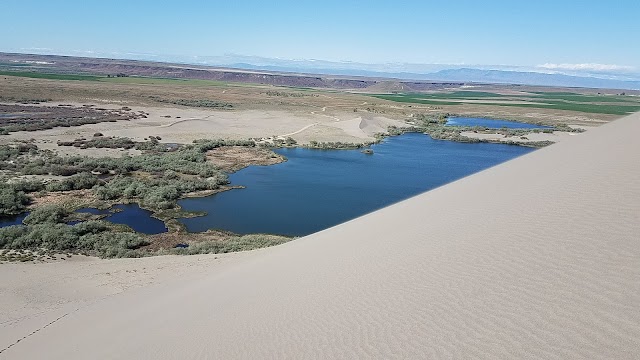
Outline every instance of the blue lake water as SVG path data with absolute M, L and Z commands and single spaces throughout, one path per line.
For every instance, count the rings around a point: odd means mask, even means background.
M 24 219 L 30 213 L 25 213 L 14 216 L 12 216 L 0 217 L 0 228 L 3 227 L 15 225 L 20 225 Z
M 114 205 L 111 209 L 101 210 L 93 208 L 87 208 L 79 209 L 77 212 L 91 213 L 97 215 L 109 215 L 103 219 L 116 224 L 122 224 L 127 225 L 137 232 L 148 234 L 154 234 L 167 232 L 167 228 L 162 221 L 150 216 L 151 212 L 140 208 L 137 204 L 127 204 L 125 205 Z M 29 213 L 25 213 L 10 217 L 4 217 L 0 218 L 0 228 L 13 225 L 20 225 L 24 219 Z M 81 221 L 69 221 L 67 225 L 75 225 Z M 110 210 L 121 210 L 118 212 L 114 212 Z
M 386 139 L 383 143 L 372 146 L 373 155 L 364 154 L 357 150 L 318 150 L 298 148 L 275 150 L 289 159 L 286 163 L 269 166 L 251 166 L 229 176 L 232 184 L 246 187 L 225 192 L 208 197 L 183 199 L 178 202 L 186 210 L 208 212 L 206 216 L 179 220 L 192 232 L 220 229 L 241 233 L 267 233 L 300 236 L 319 231 L 503 162 L 527 153 L 534 149 L 500 144 L 478 143 L 474 144 L 435 140 L 424 134 L 412 133 Z M 86 208 L 77 211 L 106 215 L 105 220 L 119 224 L 124 224 L 141 233 L 154 234 L 168 231 L 163 222 L 151 217 L 151 213 L 135 204 L 115 205 L 109 210 Z M 21 224 L 28 213 L 12 217 L 0 218 L 0 227 Z
M 474 144 L 437 140 L 420 133 L 412 133 L 386 139 L 383 143 L 372 146 L 373 155 L 364 154 L 357 150 L 318 150 L 298 148 L 275 150 L 288 158 L 287 162 L 270 166 L 251 166 L 230 175 L 231 184 L 247 187 L 220 193 L 209 197 L 183 199 L 178 202 L 186 210 L 207 212 L 207 216 L 180 220 L 192 232 L 200 232 L 209 229 L 223 229 L 242 234 L 251 233 L 265 233 L 300 236 L 319 231 L 503 162 L 533 151 L 529 148 L 500 144 L 478 143 Z
M 449 117 L 446 124 L 448 126 L 477 126 L 495 129 L 503 128 L 522 129 L 541 129 L 550 128 L 550 127 L 538 125 L 503 120 L 499 120 L 484 118 L 462 117 Z
M 110 214 L 104 220 L 117 224 L 122 224 L 127 225 L 137 232 L 148 234 L 156 234 L 168 231 L 163 221 L 152 217 L 150 211 L 141 208 L 136 204 L 121 204 L 113 206 L 112 209 L 102 210 L 91 208 L 86 208 L 78 210 L 78 212 L 87 212 L 98 215 L 105 214 Z M 115 212 L 110 210 L 120 210 Z

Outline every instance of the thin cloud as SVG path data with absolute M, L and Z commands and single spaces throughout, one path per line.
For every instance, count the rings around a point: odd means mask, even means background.
M 54 49 L 43 47 L 24 47 L 19 49 L 19 50 L 24 51 L 51 51 Z
M 545 63 L 536 67 L 538 68 L 550 70 L 558 70 L 581 71 L 629 71 L 634 70 L 634 67 L 630 66 L 610 64 L 585 63 L 575 64 L 561 64 Z
M 76 50 L 70 50 L 74 53 L 85 54 L 96 54 L 96 52 L 91 50 L 82 50 L 74 49 Z

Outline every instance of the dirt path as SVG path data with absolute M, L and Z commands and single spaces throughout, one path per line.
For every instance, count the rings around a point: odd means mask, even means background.
M 189 121 L 204 120 L 208 119 L 209 118 L 214 115 L 210 115 L 200 118 L 198 118 L 182 119 L 168 124 L 157 126 L 163 128 L 167 127 L 171 127 L 174 125 L 185 122 Z
M 309 112 L 313 115 L 322 116 L 330 118 L 336 121 L 337 122 L 342 121 L 337 117 L 333 116 L 324 114 L 319 114 L 313 111 L 311 112 Z M 324 110 L 326 107 L 322 109 Z
M 319 122 L 318 122 L 306 126 L 296 131 L 286 134 L 281 135 L 281 137 L 286 137 L 290 136 L 295 135 L 304 131 L 319 124 Z

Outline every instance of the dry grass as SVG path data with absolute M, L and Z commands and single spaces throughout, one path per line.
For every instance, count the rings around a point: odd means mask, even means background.
M 269 149 L 263 148 L 256 148 L 236 146 L 230 146 L 228 147 L 221 147 L 207 152 L 207 160 L 226 172 L 234 172 L 251 165 L 272 165 L 286 161 L 287 159 Z

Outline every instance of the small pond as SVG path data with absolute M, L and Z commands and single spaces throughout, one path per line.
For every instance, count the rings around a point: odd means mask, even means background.
M 486 118 L 464 117 L 449 117 L 447 120 L 446 126 L 468 126 L 472 127 L 476 126 L 489 128 L 494 129 L 506 128 L 515 129 L 548 129 L 551 127 L 532 124 L 511 121 L 503 120 L 490 119 Z
M 107 215 L 104 220 L 117 224 L 122 224 L 127 225 L 137 232 L 148 234 L 154 234 L 167 232 L 167 228 L 162 221 L 152 217 L 150 211 L 142 209 L 136 204 L 130 204 L 122 205 L 114 205 L 111 209 L 102 210 L 93 208 L 83 208 L 78 210 L 79 213 L 90 213 L 96 215 Z M 9 217 L 0 217 L 0 228 L 13 225 L 20 225 L 29 213 L 29 212 Z M 75 225 L 81 221 L 69 221 L 67 225 Z
M 122 224 L 127 225 L 137 232 L 148 234 L 156 234 L 168 231 L 163 221 L 152 217 L 150 211 L 140 208 L 138 204 L 120 204 L 112 207 L 111 209 L 103 210 L 91 208 L 84 208 L 77 211 L 80 212 L 86 212 L 97 215 L 109 214 L 104 220 L 117 224 Z
M 24 219 L 30 213 L 26 212 L 28 213 L 25 213 L 13 216 L 6 216 L 0 217 L 0 228 L 8 226 L 16 225 L 20 225 Z

